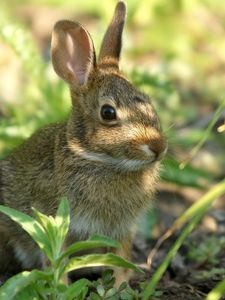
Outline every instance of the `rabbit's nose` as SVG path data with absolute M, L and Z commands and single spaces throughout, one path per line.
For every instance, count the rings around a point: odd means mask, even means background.
M 155 139 L 151 140 L 149 144 L 148 145 L 149 150 L 155 154 L 155 161 L 157 160 L 161 160 L 165 155 L 167 151 L 168 146 L 166 140 L 163 138 L 158 138 L 160 139 Z
M 167 144 L 165 140 L 161 138 L 160 139 L 156 139 L 152 140 L 147 144 L 141 145 L 140 147 L 143 152 L 150 158 L 153 160 L 151 161 L 161 160 L 164 156 L 166 154 L 167 148 Z

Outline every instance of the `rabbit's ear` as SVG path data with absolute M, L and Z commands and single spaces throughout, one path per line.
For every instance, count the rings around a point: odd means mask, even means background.
M 67 82 L 70 84 L 84 85 L 87 82 L 89 74 L 96 64 L 95 59 L 95 53 L 93 44 L 91 39 L 88 33 L 79 23 L 75 23 L 71 21 L 60 21 L 55 24 L 52 36 L 51 49 L 53 66 L 57 74 Z
M 124 25 L 126 14 L 126 6 L 124 2 L 123 1 L 119 1 L 115 9 L 113 18 L 105 34 L 101 47 L 99 57 L 99 66 L 106 67 L 108 66 L 118 68 L 119 59 L 122 45 L 122 33 Z

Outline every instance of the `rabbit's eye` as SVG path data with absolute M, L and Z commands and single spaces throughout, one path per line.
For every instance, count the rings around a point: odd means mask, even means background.
M 101 109 L 101 115 L 102 119 L 108 121 L 115 120 L 116 118 L 116 112 L 115 108 L 109 105 L 103 105 Z

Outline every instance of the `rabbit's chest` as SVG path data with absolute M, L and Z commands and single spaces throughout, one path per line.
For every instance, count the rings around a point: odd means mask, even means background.
M 111 178 L 107 181 L 107 177 L 101 179 L 90 177 L 84 183 L 83 181 L 77 182 L 71 190 L 68 196 L 72 205 L 71 233 L 82 238 L 86 238 L 91 235 L 96 234 L 106 235 L 116 239 L 121 239 L 134 227 L 140 214 L 150 205 L 152 193 L 154 189 L 155 174 L 144 173 L 139 177 L 131 178 L 126 176 L 118 178 Z

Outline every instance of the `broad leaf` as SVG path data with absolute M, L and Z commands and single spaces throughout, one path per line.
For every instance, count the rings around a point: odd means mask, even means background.
M 65 239 L 69 229 L 70 219 L 70 210 L 69 203 L 67 199 L 68 198 L 63 198 L 60 203 L 59 207 L 56 214 L 55 221 L 57 228 L 57 237 L 61 245 L 62 245 Z
M 61 275 L 65 274 L 73 270 L 90 267 L 103 266 L 114 266 L 126 268 L 131 269 L 138 272 L 142 272 L 142 270 L 134 264 L 112 253 L 107 253 L 109 254 L 93 254 L 79 257 L 75 257 L 69 260 L 68 262 L 63 269 L 61 273 Z
M 119 248 L 121 247 L 120 243 L 111 239 L 107 237 L 95 235 L 89 239 L 85 241 L 83 241 L 77 242 L 69 246 L 63 253 L 58 260 L 57 263 L 58 265 L 62 260 L 62 259 L 77 252 L 90 249 L 94 249 L 104 247 Z
M 47 216 L 36 210 L 37 209 L 32 208 L 36 219 L 42 226 L 50 243 L 52 256 L 48 258 L 50 259 L 54 257 L 54 253 L 57 246 L 57 230 L 54 218 L 51 216 Z
M 40 295 L 36 290 L 33 284 L 31 285 L 30 285 L 26 287 L 13 298 L 13 300 L 21 300 L 25 299 L 29 300 L 27 299 L 38 300 L 36 299 L 41 300 L 46 299 L 42 294 L 40 297 Z
M 14 299 L 14 297 L 24 289 L 38 280 L 48 280 L 50 277 L 50 275 L 44 272 L 34 270 L 30 272 L 26 271 L 18 274 L 14 276 L 7 280 L 5 284 L 0 288 L 0 299 L 3 300 L 9 300 Z
M 88 241 L 97 241 L 101 242 L 99 241 L 106 243 L 104 244 L 108 244 L 106 246 L 110 247 L 119 248 L 121 247 L 121 244 L 119 242 L 112 239 L 106 236 L 102 235 L 94 235 L 90 237 Z
M 63 227 L 63 234 L 65 237 L 69 229 L 70 217 L 70 212 L 69 203 L 67 199 L 68 198 L 63 198 L 60 203 L 59 207 L 56 214 L 55 221 L 58 228 L 59 228 L 62 230 Z
M 69 286 L 66 290 L 63 296 L 63 299 L 66 300 L 70 300 L 75 299 L 82 293 L 83 289 L 87 287 L 90 283 L 87 279 L 80 279 Z
M 5 214 L 10 218 L 17 223 L 27 232 L 43 251 L 48 257 L 51 257 L 51 247 L 44 230 L 42 226 L 35 219 L 30 216 L 23 213 L 14 209 L 0 205 L 0 212 L 1 212 Z
M 47 216 L 38 211 L 33 208 L 34 213 L 36 218 L 41 224 L 45 230 L 46 233 L 50 242 L 52 251 L 52 257 L 56 258 L 58 257 L 63 245 L 63 243 L 65 239 L 68 232 L 70 219 L 69 210 L 69 206 L 68 202 L 66 198 L 64 198 L 60 203 L 55 219 L 51 216 Z

